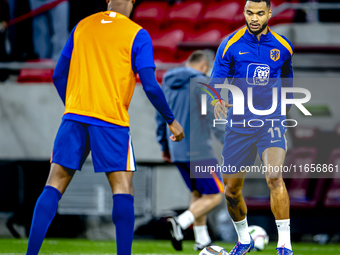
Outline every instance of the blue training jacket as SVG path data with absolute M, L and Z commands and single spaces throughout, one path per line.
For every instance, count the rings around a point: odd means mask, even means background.
M 185 138 L 180 142 L 175 143 L 171 142 L 169 138 L 171 134 L 163 117 L 158 113 L 156 113 L 157 129 L 157 139 L 161 146 L 163 151 L 169 149 L 173 162 L 185 162 L 215 158 L 214 152 L 212 146 L 212 141 L 211 132 L 213 131 L 216 138 L 222 143 L 224 143 L 224 126 L 219 125 L 213 129 L 213 123 L 214 115 L 212 107 L 208 107 L 207 115 L 201 115 L 201 94 L 205 93 L 200 89 L 207 88 L 196 82 L 209 82 L 208 77 L 193 68 L 187 67 L 181 67 L 170 70 L 164 75 L 162 88 L 168 103 L 176 119 L 182 126 L 184 130 Z M 191 78 L 196 78 L 190 83 Z
M 257 127 L 251 127 L 260 125 L 261 123 L 252 122 L 251 126 L 248 125 L 248 121 L 259 119 L 263 121 L 270 119 L 285 120 L 286 116 L 281 114 L 281 87 L 293 87 L 293 74 L 292 65 L 293 47 L 287 38 L 269 29 L 268 34 L 261 35 L 260 42 L 255 35 L 249 33 L 246 27 L 231 35 L 220 44 L 216 57 L 209 86 L 215 87 L 215 84 L 223 84 L 227 78 L 229 84 L 236 86 L 243 92 L 244 98 L 244 115 L 235 115 L 233 111 L 236 103 L 240 105 L 240 98 L 235 99 L 229 89 L 228 96 L 228 103 L 235 105 L 228 111 L 227 122 L 227 126 L 236 132 L 246 134 L 253 133 L 260 129 Z M 266 115 L 258 115 L 251 112 L 248 106 L 248 88 L 252 88 L 253 97 L 252 95 L 253 107 L 257 110 L 266 110 L 271 109 L 273 101 L 273 88 L 277 88 L 277 106 L 273 113 Z M 293 98 L 293 93 L 288 93 L 286 97 L 289 99 Z M 215 100 L 219 99 L 214 92 L 210 90 Z M 220 94 L 221 89 L 215 88 L 218 94 Z M 209 102 L 214 101 L 208 94 Z M 231 126 L 231 123 L 241 123 L 237 124 Z

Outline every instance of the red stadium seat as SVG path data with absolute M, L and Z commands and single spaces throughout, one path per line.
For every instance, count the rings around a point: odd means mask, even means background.
M 200 15 L 203 8 L 203 3 L 198 1 L 194 1 L 189 3 L 183 2 L 176 3 L 173 7 L 169 9 L 168 14 L 165 20 L 165 23 L 167 27 L 176 28 L 180 28 L 184 25 L 189 28 L 193 29 Z
M 240 3 L 235 1 L 229 2 L 231 1 L 225 2 L 219 2 L 211 1 L 206 7 L 202 18 L 199 22 L 199 26 L 203 28 L 218 29 L 226 34 L 230 33 L 237 28 L 237 24 L 235 22 L 235 17 L 242 13 L 243 9 Z
M 328 166 L 333 165 L 333 170 L 331 182 L 329 187 L 327 191 L 326 192 L 323 202 L 324 206 L 329 209 L 336 208 L 340 208 L 340 169 L 339 171 L 340 165 L 340 148 L 337 148 L 332 151 L 330 158 L 328 162 Z M 336 169 L 335 166 L 339 166 Z
M 54 70 L 53 68 L 40 68 L 42 69 L 36 68 L 32 69 L 28 68 L 25 68 L 20 70 L 20 74 L 19 74 L 17 82 L 20 83 L 47 83 L 52 82 L 52 78 Z M 53 60 L 47 59 L 41 59 L 37 60 L 28 61 L 25 63 L 36 63 L 45 64 L 51 66 L 54 64 Z
M 212 29 L 214 30 L 198 30 L 190 31 L 186 32 L 186 34 L 184 40 L 184 44 L 181 45 L 178 52 L 180 61 L 185 61 L 195 49 L 203 49 L 207 47 L 207 45 L 215 44 L 217 45 L 221 42 L 222 38 L 225 34 L 221 31 L 217 29 Z
M 288 9 L 272 17 L 269 21 L 269 25 L 283 24 L 286 23 L 292 23 L 294 19 L 296 14 L 296 10 L 290 9 Z M 281 4 L 287 2 L 285 1 L 280 1 L 276 0 L 271 2 L 271 6 L 272 10 L 273 10 L 279 6 Z
M 166 15 L 167 11 L 168 5 L 166 1 L 143 1 L 136 9 L 134 13 L 133 20 L 147 30 L 158 30 L 160 27 Z
M 174 30 L 164 31 L 164 33 L 155 33 L 151 34 L 152 40 L 153 40 L 154 50 L 154 54 L 155 60 L 158 60 L 164 62 L 176 62 L 178 59 L 177 51 L 178 47 L 178 45 L 184 38 L 184 31 L 182 30 L 176 29 Z
M 157 81 L 161 84 L 162 84 L 164 74 L 168 71 L 166 70 L 157 70 L 156 68 L 156 73 L 155 71 Z
M 224 32 L 217 29 L 211 29 L 213 30 L 208 29 L 210 30 L 203 30 L 205 31 L 199 30 L 195 30 L 187 33 L 184 40 L 186 42 L 196 42 L 209 43 L 213 43 L 220 42 L 223 36 L 227 35 L 223 33 Z

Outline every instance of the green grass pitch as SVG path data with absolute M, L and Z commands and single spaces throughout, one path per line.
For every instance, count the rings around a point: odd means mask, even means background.
M 82 255 L 112 255 L 116 254 L 115 242 L 103 241 L 94 241 L 74 239 L 46 239 L 44 242 L 39 254 L 42 255 L 46 254 L 63 255 L 61 254 L 71 255 L 75 254 Z M 136 240 L 133 244 L 133 254 L 138 255 L 177 255 L 181 254 L 186 255 L 197 255 L 200 253 L 193 250 L 194 241 L 184 241 L 183 245 L 184 247 L 183 252 L 178 252 L 173 249 L 169 241 L 147 240 Z M 296 243 L 293 246 L 295 255 L 340 255 L 340 244 L 333 244 L 322 246 L 316 244 Z M 14 255 L 25 254 L 28 240 L 21 239 L 0 239 L 0 255 Z M 254 252 L 251 254 L 266 255 L 271 255 L 276 254 L 275 247 L 275 243 L 270 243 L 266 250 L 259 252 Z M 216 242 L 216 245 L 222 246 L 229 252 L 234 245 L 229 243 Z

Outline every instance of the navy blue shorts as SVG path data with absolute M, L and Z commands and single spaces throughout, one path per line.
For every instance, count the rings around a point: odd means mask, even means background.
M 131 138 L 129 131 L 129 127 L 106 127 L 87 124 L 69 120 L 63 120 L 59 128 L 55 141 L 51 159 L 51 163 L 55 163 L 67 168 L 76 170 L 80 170 L 90 151 L 91 151 L 94 168 L 96 172 L 129 171 L 135 171 L 136 167 L 132 145 Z
M 201 168 L 211 166 L 216 166 L 218 163 L 217 159 L 209 159 L 205 160 L 190 162 L 175 162 L 175 164 L 179 170 L 186 184 L 191 191 L 197 190 L 201 194 L 215 194 L 224 192 L 224 185 L 222 179 L 221 173 L 215 172 L 212 173 L 208 172 L 200 173 L 195 170 L 195 166 L 199 166 Z
M 269 123 L 253 134 L 243 134 L 232 131 L 228 126 L 226 129 L 225 140 L 222 153 L 222 164 L 225 168 L 224 167 L 223 173 L 230 174 L 236 173 L 245 170 L 246 166 L 251 166 L 254 164 L 256 157 L 257 152 L 261 160 L 263 152 L 268 148 L 274 147 L 278 147 L 283 149 L 287 152 L 286 128 L 280 125 L 275 125 L 273 128 L 271 123 Z

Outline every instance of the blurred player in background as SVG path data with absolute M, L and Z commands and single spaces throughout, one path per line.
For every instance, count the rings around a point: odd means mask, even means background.
M 213 100 L 216 118 L 227 117 L 228 123 L 226 129 L 225 141 L 222 156 L 224 160 L 224 166 L 236 167 L 237 174 L 230 172 L 224 176 L 225 188 L 225 195 L 227 199 L 228 210 L 232 219 L 239 238 L 238 242 L 230 253 L 234 255 L 247 254 L 254 246 L 254 242 L 249 235 L 247 219 L 247 208 L 242 193 L 245 175 L 241 168 L 253 165 L 258 151 L 261 159 L 267 167 L 281 167 L 285 160 L 287 145 L 285 134 L 287 130 L 280 123 L 286 119 L 286 115 L 281 115 L 281 87 L 293 87 L 293 77 L 292 64 L 293 48 L 291 43 L 284 37 L 268 29 L 268 21 L 272 14 L 270 7 L 270 0 L 246 0 L 244 11 L 247 26 L 233 34 L 223 41 L 218 49 L 212 74 L 211 84 L 223 84 L 227 77 L 229 83 L 237 87 L 242 91 L 245 98 L 249 98 L 248 87 L 253 89 L 253 105 L 256 110 L 269 110 L 273 103 L 272 89 L 277 88 L 278 96 L 278 105 L 274 112 L 268 115 L 259 115 L 253 114 L 245 103 L 244 115 L 235 115 L 232 108 L 226 117 L 226 107 L 231 107 L 237 102 L 237 98 L 229 91 L 229 105 L 226 101 Z M 269 171 L 265 174 L 270 193 L 271 208 L 275 218 L 279 235 L 277 253 L 281 255 L 293 255 L 290 238 L 289 199 L 285 184 L 282 178 L 282 172 Z M 249 120 L 261 120 L 252 123 L 253 128 L 247 124 Z M 288 94 L 288 98 L 292 98 L 293 94 Z M 215 88 L 218 93 L 222 90 Z M 262 127 L 260 121 L 264 123 Z
M 163 160 L 167 162 L 173 161 L 178 168 L 183 178 L 191 192 L 191 201 L 189 209 L 177 217 L 173 218 L 169 218 L 168 223 L 169 229 L 172 236 L 172 244 L 176 250 L 182 250 L 182 242 L 183 238 L 182 231 L 186 229 L 192 224 L 194 224 L 195 243 L 194 250 L 201 250 L 210 244 L 211 242 L 206 223 L 207 213 L 221 203 L 223 188 L 221 173 L 205 174 L 206 175 L 195 173 L 195 166 L 216 166 L 218 162 L 214 155 L 212 146 L 211 131 L 214 131 L 215 136 L 223 143 L 224 141 L 224 128 L 212 128 L 212 124 L 214 117 L 213 109 L 211 106 L 206 116 L 201 115 L 201 97 L 203 85 L 196 83 L 190 85 L 190 78 L 200 78 L 200 82 L 208 83 L 208 77 L 204 75 L 209 71 L 209 55 L 203 51 L 195 51 L 189 58 L 185 67 L 176 68 L 168 71 L 164 76 L 162 89 L 163 89 L 166 99 L 179 122 L 184 128 L 184 132 L 186 136 L 180 143 L 171 143 L 168 137 L 170 132 L 166 125 L 166 121 L 158 112 L 156 117 L 158 126 L 157 129 L 157 140 L 161 144 Z
M 151 38 L 147 32 L 128 18 L 133 8 L 134 0 L 107 0 L 108 11 L 95 14 L 84 19 L 74 28 L 57 64 L 53 79 L 55 85 L 61 98 L 65 104 L 65 113 L 54 144 L 50 174 L 45 188 L 38 200 L 35 207 L 29 239 L 27 255 L 37 255 L 47 230 L 57 211 L 58 202 L 61 198 L 70 182 L 76 170 L 80 170 L 91 149 L 95 172 L 105 172 L 111 186 L 113 195 L 113 209 L 112 216 L 116 229 L 117 255 L 130 255 L 133 237 L 134 223 L 134 191 L 132 183 L 133 174 L 136 168 L 129 129 L 129 118 L 128 109 L 134 90 L 137 72 L 139 73 L 144 90 L 152 104 L 162 115 L 173 134 L 170 139 L 174 141 L 180 141 L 184 136 L 182 128 L 175 119 L 156 80 L 154 73 L 155 66 L 154 62 Z

